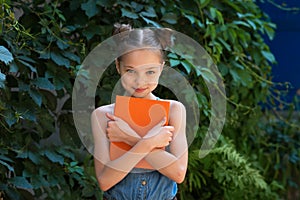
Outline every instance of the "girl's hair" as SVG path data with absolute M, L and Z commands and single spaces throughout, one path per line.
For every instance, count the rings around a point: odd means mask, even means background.
M 114 25 L 114 29 L 112 34 L 115 35 L 116 39 L 120 44 L 119 48 L 123 50 L 141 48 L 153 49 L 153 51 L 160 51 L 163 60 L 164 56 L 163 50 L 167 47 L 171 45 L 171 30 L 169 29 L 153 29 L 149 28 L 139 29 L 134 29 L 128 24 L 121 24 L 117 23 L 115 24 Z M 116 59 L 121 60 L 122 56 Z

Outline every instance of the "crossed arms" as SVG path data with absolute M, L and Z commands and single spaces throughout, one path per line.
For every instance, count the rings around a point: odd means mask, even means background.
M 94 140 L 95 144 L 94 153 L 95 169 L 97 178 L 100 188 L 104 191 L 108 190 L 124 178 L 135 166 L 140 160 L 144 159 L 162 174 L 179 183 L 183 182 L 186 172 L 188 155 L 185 129 L 186 123 L 186 116 L 185 107 L 180 103 L 176 101 L 171 101 L 169 117 L 169 126 L 163 126 L 165 120 L 163 120 L 155 126 L 142 138 L 121 119 L 111 114 L 113 109 L 113 105 L 104 106 L 97 109 L 93 112 L 91 117 Z M 110 160 L 109 147 L 109 142 L 117 141 L 124 142 L 132 146 L 130 150 L 115 160 Z M 168 152 L 158 148 L 167 146 L 170 145 L 170 152 Z

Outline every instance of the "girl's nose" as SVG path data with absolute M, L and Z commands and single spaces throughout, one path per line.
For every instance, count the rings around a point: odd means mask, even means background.
M 136 82 L 137 87 L 142 86 L 144 85 L 146 81 L 144 76 L 141 75 L 137 75 L 135 79 L 135 84 Z

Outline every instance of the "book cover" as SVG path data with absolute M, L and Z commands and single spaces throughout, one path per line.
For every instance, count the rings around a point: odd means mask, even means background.
M 142 137 L 146 135 L 148 131 L 161 121 L 166 116 L 166 126 L 168 121 L 169 116 L 169 112 L 170 102 L 166 101 L 158 100 L 145 99 L 125 96 L 116 96 L 116 99 L 114 111 L 114 115 L 120 118 L 129 124 L 130 127 L 138 133 Z M 126 143 L 122 142 L 110 142 L 110 155 L 111 161 L 119 157 L 131 149 L 131 146 Z M 134 167 L 140 168 L 153 169 L 153 167 L 143 159 Z

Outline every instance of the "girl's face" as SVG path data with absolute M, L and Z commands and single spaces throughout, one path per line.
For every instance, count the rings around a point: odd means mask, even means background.
M 126 54 L 127 55 L 123 55 L 121 61 L 116 65 L 117 69 L 121 76 L 121 81 L 122 85 L 126 91 L 130 95 L 134 97 L 143 98 L 151 98 L 152 91 L 157 87 L 160 75 L 162 71 L 163 67 L 162 58 L 160 53 L 152 50 L 148 50 L 142 49 L 144 50 L 136 50 Z

